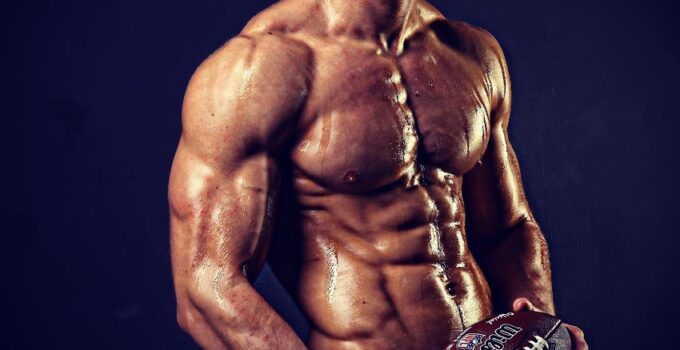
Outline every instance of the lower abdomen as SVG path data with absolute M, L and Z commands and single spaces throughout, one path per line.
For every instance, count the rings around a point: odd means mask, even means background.
M 322 259 L 305 264 L 298 297 L 302 307 L 312 324 L 311 348 L 328 349 L 361 348 L 370 349 L 442 349 L 461 331 L 467 326 L 489 316 L 491 312 L 490 298 L 484 277 L 475 264 L 456 267 L 446 267 L 437 263 L 406 264 L 377 266 L 360 261 L 341 249 L 327 255 L 327 259 Z

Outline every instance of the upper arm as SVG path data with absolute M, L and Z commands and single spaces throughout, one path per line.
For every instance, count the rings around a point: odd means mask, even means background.
M 183 131 L 172 167 L 169 188 L 171 215 L 173 266 L 177 281 L 200 265 L 215 265 L 242 268 L 250 264 L 256 271 L 261 265 L 277 187 L 277 150 L 286 137 L 292 134 L 297 114 L 305 98 L 307 89 L 307 73 L 303 65 L 305 56 L 304 50 L 287 42 L 282 38 L 268 37 L 236 37 L 204 61 L 192 77 L 186 92 L 182 113 Z
M 511 105 L 511 89 L 507 65 L 499 44 L 491 34 L 480 30 L 477 40 L 476 56 L 490 81 L 491 106 L 490 117 L 489 144 L 480 164 L 464 176 L 464 194 L 467 211 L 469 228 L 474 233 L 471 240 L 478 243 L 491 244 L 500 240 L 504 232 L 516 225 L 533 219 L 524 194 L 519 165 L 515 153 L 508 137 L 508 127 Z

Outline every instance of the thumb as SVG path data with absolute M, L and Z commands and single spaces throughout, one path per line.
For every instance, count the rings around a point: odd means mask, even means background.
M 523 298 L 518 298 L 514 300 L 512 305 L 513 311 L 517 312 L 520 311 L 540 311 L 533 304 L 529 299 L 525 298 L 521 297 Z

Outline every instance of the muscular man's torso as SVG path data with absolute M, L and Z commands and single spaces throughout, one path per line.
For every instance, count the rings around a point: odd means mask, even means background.
M 478 164 L 488 144 L 491 113 L 498 76 L 491 75 L 466 37 L 476 30 L 467 25 L 436 19 L 425 24 L 406 40 L 403 51 L 399 55 L 377 43 L 348 35 L 316 35 L 300 24 L 295 32 L 283 34 L 275 30 L 268 35 L 281 36 L 307 46 L 313 58 L 312 80 L 294 139 L 282 162 L 283 188 L 270 251 L 270 264 L 299 304 L 311 323 L 310 347 L 318 349 L 434 349 L 444 346 L 463 328 L 491 314 L 492 308 L 488 284 L 468 247 L 462 189 L 463 175 Z

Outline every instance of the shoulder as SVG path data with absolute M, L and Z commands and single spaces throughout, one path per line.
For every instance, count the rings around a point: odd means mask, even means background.
M 237 36 L 229 40 L 205 60 L 198 69 L 197 73 L 217 68 L 219 73 L 249 73 L 255 70 L 274 70 L 266 72 L 275 75 L 297 73 L 311 70 L 309 66 L 311 62 L 312 54 L 310 47 L 301 40 L 295 38 L 295 29 L 308 18 L 305 13 L 310 11 L 309 7 L 310 0 L 282 0 L 267 8 L 256 15 L 249 21 Z M 244 68 L 243 65 L 248 66 L 251 70 L 234 69 L 230 72 L 230 68 Z
M 462 49 L 473 50 L 493 50 L 500 49 L 500 45 L 496 39 L 491 33 L 484 29 L 466 22 L 446 19 L 443 19 L 432 23 L 432 29 L 441 37 L 449 43 Z
M 207 58 L 196 70 L 189 83 L 185 95 L 182 110 L 182 121 L 184 134 L 187 139 L 199 140 L 224 139 L 224 133 L 234 136 L 237 132 L 246 142 L 254 144 L 272 144 L 278 137 L 277 132 L 282 130 L 283 126 L 291 124 L 306 100 L 311 79 L 311 71 L 308 66 L 310 55 L 304 46 L 281 35 L 273 34 L 243 34 L 231 39 Z
M 273 85 L 282 89 L 297 90 L 305 89 L 308 82 L 306 63 L 308 56 L 303 47 L 289 42 L 283 37 L 271 35 L 262 35 L 250 36 L 240 35 L 231 39 L 202 62 L 196 70 L 190 80 L 185 97 L 185 108 L 193 108 L 193 102 L 202 103 L 206 100 L 215 101 L 218 97 L 223 96 L 222 100 L 235 100 L 236 96 L 247 97 L 244 92 L 251 92 L 250 96 L 267 92 L 266 88 Z
M 187 98 L 192 97 L 196 93 L 215 93 L 222 94 L 228 91 L 235 93 L 245 89 L 254 93 L 265 92 L 267 87 L 286 88 L 292 90 L 305 89 L 311 77 L 311 52 L 307 46 L 282 34 L 274 33 L 242 33 L 228 41 L 203 61 L 196 70 L 191 79 L 187 91 Z
M 311 52 L 308 47 L 298 41 L 277 33 L 242 33 L 229 40 L 203 61 L 196 70 L 192 79 L 208 78 L 212 79 L 236 75 L 251 74 L 260 72 L 272 75 L 276 77 L 292 76 L 294 73 L 308 70 L 307 64 L 311 61 Z
M 291 34 L 290 28 L 295 17 L 291 11 L 301 6 L 306 0 L 283 0 L 269 7 L 253 17 L 237 36 L 229 40 L 206 59 L 197 69 L 192 80 L 225 78 L 247 74 L 252 78 L 260 77 L 267 80 L 276 80 L 280 83 L 286 84 L 286 82 L 297 85 L 300 79 L 307 80 L 308 76 L 312 70 L 312 50 L 303 42 L 295 38 Z
M 508 69 L 504 53 L 498 41 L 491 33 L 486 30 L 468 23 L 460 21 L 446 20 L 432 22 L 431 28 L 437 36 L 439 40 L 453 49 L 463 53 L 477 63 L 487 76 L 490 83 L 488 87 L 490 95 L 492 95 L 494 100 L 494 104 L 500 107 L 504 104 L 509 103 L 510 95 L 509 97 L 510 90 Z

